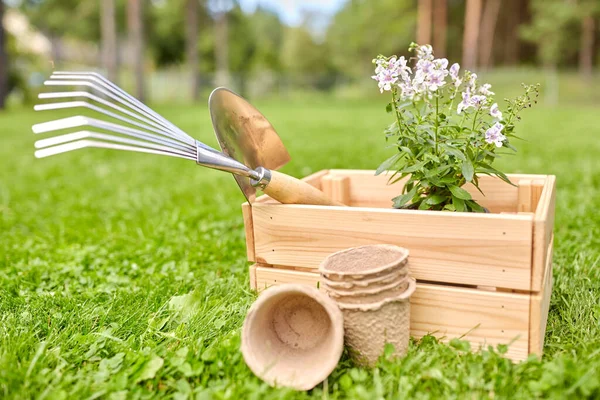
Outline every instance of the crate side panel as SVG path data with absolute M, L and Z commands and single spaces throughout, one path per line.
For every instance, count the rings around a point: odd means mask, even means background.
M 375 171 L 369 170 L 329 170 L 330 176 L 342 176 L 350 178 L 350 195 L 351 205 L 357 207 L 365 207 L 388 208 L 392 206 L 391 199 L 401 194 L 402 188 L 406 178 L 392 185 L 388 185 L 388 180 L 392 175 L 391 171 L 375 177 Z M 517 212 L 518 204 L 518 187 L 510 185 L 498 178 L 483 175 L 479 177 L 480 188 L 485 193 L 484 197 L 472 184 L 468 184 L 463 187 L 482 205 L 494 213 L 507 212 Z M 514 181 L 528 177 L 540 177 L 536 175 L 509 175 L 509 178 Z
M 292 266 L 297 265 L 317 269 L 322 260 L 331 253 L 351 247 L 379 243 L 395 244 L 409 249 L 411 270 L 417 279 L 436 282 L 446 282 L 467 285 L 483 285 L 526 290 L 530 288 L 531 262 L 532 216 L 406 211 L 358 208 L 334 207 L 260 205 L 253 206 L 256 260 L 261 263 Z
M 461 337 L 471 342 L 474 347 L 512 343 L 509 348 L 507 356 L 516 361 L 527 358 L 529 319 L 529 295 L 491 292 L 470 289 L 418 283 L 416 292 L 411 298 L 411 336 L 418 338 L 430 333 L 435 335 L 444 341 Z M 258 291 L 272 286 L 286 283 L 300 283 L 318 287 L 319 274 L 312 272 L 304 272 L 261 267 L 255 268 Z
M 535 212 L 533 236 L 533 248 L 531 278 L 531 291 L 538 292 L 542 289 L 542 284 L 546 262 L 547 251 L 552 235 L 554 224 L 556 188 L 555 176 L 548 175 Z
M 252 219 L 252 212 L 250 204 L 247 202 L 242 204 L 242 209 L 243 219 L 245 230 L 246 248 L 248 261 L 255 262 L 255 252 L 254 233 L 254 229 Z
M 529 352 L 535 354 L 542 355 L 548 316 L 551 295 L 553 287 L 552 259 L 553 251 L 553 238 L 551 238 L 547 251 L 546 262 L 544 273 L 544 277 L 541 291 L 531 296 L 530 313 L 530 333 Z

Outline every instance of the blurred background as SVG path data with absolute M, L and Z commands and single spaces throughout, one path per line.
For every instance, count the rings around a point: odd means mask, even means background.
M 600 102 L 597 66 L 600 59 L 599 0 L 221 0 L 0 0 L 0 108 L 15 107 L 32 102 L 51 70 L 98 70 L 145 102 L 157 103 L 187 103 L 205 100 L 212 88 L 219 85 L 228 86 L 250 98 L 305 96 L 314 93 L 340 98 L 363 98 L 379 94 L 370 76 L 373 68 L 371 61 L 377 54 L 406 54 L 411 41 L 433 44 L 437 57 L 442 56 L 467 68 L 486 73 L 487 80 L 500 85 L 524 81 L 542 83 L 543 101 L 548 105 Z

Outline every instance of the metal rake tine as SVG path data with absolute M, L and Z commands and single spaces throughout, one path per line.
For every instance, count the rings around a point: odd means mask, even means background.
M 191 160 L 195 160 L 195 157 L 173 151 L 173 150 L 165 151 L 141 147 L 131 146 L 92 140 L 79 140 L 38 150 L 34 153 L 36 158 L 42 158 L 80 149 L 85 148 L 100 148 L 129 151 L 162 155 L 182 158 Z
M 107 106 L 112 108 L 122 113 L 126 114 L 159 130 L 166 136 L 179 138 L 179 136 L 174 134 L 161 125 L 137 113 L 124 108 L 109 101 L 103 99 L 91 93 L 84 91 L 74 91 L 70 92 L 52 92 L 40 93 L 38 96 L 39 99 L 53 99 L 75 97 L 84 97 Z M 105 93 L 101 89 L 97 88 L 95 89 L 109 96 L 109 92 Z M 190 143 L 190 141 L 186 139 L 185 143 Z M 117 98 L 116 101 L 120 101 Z
M 39 140 L 34 143 L 35 148 L 40 149 L 83 139 L 95 139 L 126 144 L 149 148 L 158 150 L 171 151 L 175 151 L 172 148 L 139 140 L 125 138 L 123 137 L 86 130 L 82 130 L 75 132 L 66 134 L 44 139 Z
M 89 126 L 114 132 L 146 140 L 160 144 L 194 155 L 197 153 L 180 143 L 170 139 L 146 132 L 112 123 L 83 116 L 74 116 L 50 121 L 33 125 L 32 129 L 34 133 L 45 133 L 65 129 Z
M 135 121 L 104 109 L 104 108 L 96 106 L 85 101 L 72 101 L 70 102 L 63 102 L 51 103 L 40 105 L 35 105 L 34 110 L 38 111 L 62 109 L 74 108 L 81 107 L 89 109 L 130 124 L 149 131 L 163 135 L 163 132 L 147 125 Z M 182 144 L 189 147 L 190 149 L 195 150 L 195 146 L 182 142 Z M 173 136 L 167 136 L 171 138 Z
M 193 145 L 194 139 L 189 136 L 172 130 L 158 119 L 155 112 L 149 113 L 134 104 L 124 100 L 109 90 L 103 89 L 106 86 L 101 83 L 94 83 L 98 79 L 77 76 L 77 79 L 89 79 L 87 80 L 80 80 L 72 79 L 72 76 L 65 76 L 64 80 L 51 79 L 44 82 L 44 85 L 51 86 L 87 86 L 109 97 L 115 101 L 128 107 L 132 110 L 154 121 L 161 129 L 165 129 L 170 136 Z
M 95 72 L 80 72 L 58 71 L 54 71 L 51 77 L 57 76 L 61 79 L 81 79 L 81 75 L 93 81 L 100 81 L 99 83 L 124 99 L 135 104 L 160 120 L 164 124 L 174 130 L 174 133 L 177 133 L 181 135 L 188 136 L 186 133 L 165 118 L 137 99 L 126 92 L 118 86 L 100 74 Z

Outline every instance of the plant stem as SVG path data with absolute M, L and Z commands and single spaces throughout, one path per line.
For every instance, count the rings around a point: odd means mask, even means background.
M 437 157 L 438 153 L 438 137 L 439 117 L 439 97 L 440 96 L 436 95 L 436 120 L 435 133 L 434 140 L 435 144 L 434 149 L 434 153 Z
M 401 128 L 401 122 L 402 118 L 400 113 L 397 107 L 396 89 L 394 88 L 392 91 L 392 107 L 393 107 L 396 118 L 396 123 L 397 121 L 399 132 Z

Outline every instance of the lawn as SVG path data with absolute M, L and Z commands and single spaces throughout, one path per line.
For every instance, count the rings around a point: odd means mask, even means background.
M 401 361 L 382 360 L 375 370 L 355 368 L 345 356 L 327 382 L 306 393 L 270 388 L 251 374 L 240 354 L 240 329 L 245 313 L 256 296 L 249 289 L 241 208 L 243 197 L 230 175 L 198 167 L 193 162 L 156 156 L 87 150 L 43 160 L 34 160 L 31 124 L 49 117 L 19 108 L 0 115 L 0 398 L 139 398 L 160 397 L 209 399 L 268 398 L 465 398 L 600 397 L 600 128 L 597 107 L 566 105 L 556 108 L 540 106 L 526 111 L 520 131 L 527 141 L 518 143 L 519 153 L 497 163 L 506 172 L 557 174 L 554 271 L 555 286 L 551 301 L 544 356 L 515 364 L 501 357 L 502 348 L 469 353 L 465 342 L 455 341 L 446 346 L 429 337 L 412 344 L 408 355 Z M 307 101 L 292 100 L 262 101 L 257 105 L 274 123 L 293 158 L 283 171 L 300 177 L 324 168 L 374 168 L 389 155 L 381 132 L 388 122 L 380 100 L 335 100 L 323 97 Z M 194 106 L 163 106 L 156 109 L 197 139 L 216 146 L 205 104 Z

